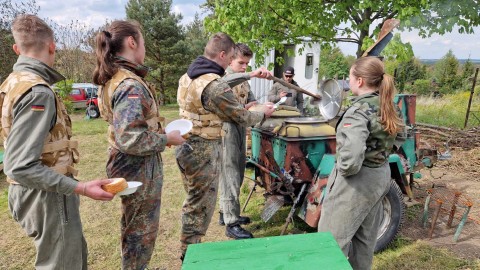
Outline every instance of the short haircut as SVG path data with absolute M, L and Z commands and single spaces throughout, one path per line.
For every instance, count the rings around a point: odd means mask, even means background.
M 249 46 L 243 43 L 238 43 L 235 45 L 235 49 L 234 58 L 242 57 L 241 56 L 250 58 L 253 57 L 253 53 Z
M 215 34 L 214 34 L 207 43 L 207 44 L 204 51 L 204 56 L 211 59 L 216 57 L 218 55 L 223 51 L 227 53 L 235 47 L 235 44 L 232 38 L 228 35 L 225 33 L 219 32 Z
M 34 15 L 27 14 L 23 14 L 18 16 L 13 20 L 12 27 L 12 33 L 14 37 L 15 42 L 21 51 L 31 51 L 38 52 L 42 50 L 47 46 L 48 46 L 48 42 L 54 42 L 54 35 L 53 31 L 43 20 L 38 17 Z

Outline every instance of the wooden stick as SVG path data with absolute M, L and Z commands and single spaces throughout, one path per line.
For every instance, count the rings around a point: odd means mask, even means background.
M 273 76 L 270 76 L 266 78 L 269 79 L 279 83 L 287 87 L 295 90 L 302 93 L 310 96 L 316 99 L 321 100 L 322 98 L 320 95 L 314 94 L 295 85 L 289 83 L 285 81 L 280 79 Z

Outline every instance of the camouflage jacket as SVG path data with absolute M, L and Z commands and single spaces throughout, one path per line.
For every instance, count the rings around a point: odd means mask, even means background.
M 116 144 L 121 152 L 129 155 L 142 156 L 146 156 L 155 154 L 164 150 L 166 145 L 167 139 L 166 135 L 149 130 L 146 117 L 154 106 L 155 100 L 141 82 L 131 79 L 126 79 L 120 84 L 111 97 L 111 101 L 113 117 L 113 123 L 112 127 Z
M 336 130 L 337 148 L 337 167 L 342 175 L 349 176 L 358 173 L 362 165 L 369 167 L 379 167 L 388 161 L 388 157 L 391 152 L 395 142 L 397 135 L 390 135 L 385 131 L 383 126 L 380 122 L 380 110 L 378 93 L 370 93 L 359 96 L 354 99 L 351 106 L 347 109 L 338 122 Z
M 255 97 L 252 91 L 251 92 L 250 84 L 246 81 L 239 85 L 232 87 L 232 89 L 237 99 L 241 104 L 245 105 L 251 102 L 252 102 L 256 101 Z M 227 75 L 225 77 L 227 81 L 230 75 L 236 74 L 230 67 L 226 69 L 226 73 Z
M 252 112 L 245 109 L 237 100 L 231 88 L 249 78 L 250 77 L 246 74 L 242 76 L 221 78 L 213 81 L 207 86 L 203 92 L 201 97 L 204 108 L 220 117 L 223 121 L 232 122 L 245 127 L 252 126 L 263 120 L 264 116 L 264 112 Z

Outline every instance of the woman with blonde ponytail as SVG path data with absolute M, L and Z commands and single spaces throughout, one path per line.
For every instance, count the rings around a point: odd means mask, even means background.
M 338 122 L 336 129 L 337 148 L 337 159 L 335 167 L 328 180 L 326 197 L 323 204 L 322 212 L 317 231 L 330 231 L 333 235 L 354 269 L 371 269 L 382 209 L 381 204 L 382 200 L 389 190 L 390 186 L 390 170 L 388 158 L 397 138 L 397 133 L 403 131 L 403 121 L 393 101 L 395 90 L 392 76 L 385 74 L 384 65 L 377 57 L 366 57 L 357 59 L 350 69 L 349 81 L 350 89 L 355 96 L 351 106 L 347 109 Z

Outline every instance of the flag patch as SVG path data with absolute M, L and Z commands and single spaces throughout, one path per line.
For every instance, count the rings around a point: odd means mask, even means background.
M 344 123 L 343 127 L 349 127 L 353 124 L 350 123 Z
M 137 94 L 128 94 L 128 99 L 138 99 L 139 97 L 139 95 Z
M 32 105 L 31 108 L 32 111 L 42 111 L 42 113 L 45 109 L 45 106 L 43 105 Z

